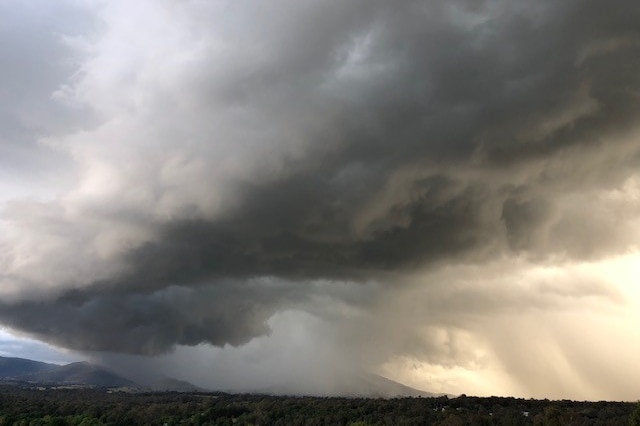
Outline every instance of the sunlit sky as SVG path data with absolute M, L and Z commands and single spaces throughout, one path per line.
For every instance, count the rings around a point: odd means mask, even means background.
M 422 390 L 454 394 L 607 400 L 640 399 L 640 288 L 640 4 L 631 0 L 538 2 L 444 0 L 391 2 L 372 0 L 181 1 L 9 0 L 0 3 L 0 331 L 0 354 L 60 363 L 89 359 L 125 373 L 153 374 L 157 370 L 208 388 L 230 390 L 282 389 L 290 392 L 340 394 L 363 372 L 376 373 Z

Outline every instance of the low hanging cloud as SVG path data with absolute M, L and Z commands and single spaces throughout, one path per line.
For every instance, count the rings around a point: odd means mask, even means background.
M 492 268 L 514 262 L 524 268 L 562 267 L 581 262 L 596 262 L 637 249 L 640 87 L 640 8 L 632 1 L 613 1 L 604 9 L 599 1 L 516 3 L 501 1 L 466 2 L 280 1 L 268 5 L 218 2 L 92 2 L 68 3 L 80 15 L 43 14 L 56 29 L 50 39 L 31 41 L 41 50 L 54 43 L 56 55 L 73 66 L 5 80 L 2 85 L 28 88 L 32 80 L 43 83 L 23 98 L 33 107 L 47 93 L 50 109 L 34 117 L 42 122 L 15 128 L 14 147 L 27 135 L 35 150 L 61 159 L 47 173 L 66 179 L 44 195 L 17 197 L 15 189 L 4 194 L 0 244 L 0 323 L 70 349 L 160 355 L 179 345 L 242 345 L 270 332 L 269 319 L 293 310 L 317 315 L 333 330 L 337 354 L 354 359 L 352 348 L 369 347 L 372 357 L 366 365 L 378 365 L 395 356 L 408 355 L 443 361 L 424 325 L 471 328 L 478 318 L 520 309 L 562 310 L 568 300 L 601 299 L 606 307 L 621 305 L 624 298 L 603 283 L 565 276 L 561 288 L 503 283 Z M 410 304 L 410 294 L 426 306 L 402 321 L 392 318 Z M 14 120 L 15 100 L 6 99 L 0 110 L 0 122 Z M 372 323 L 384 331 L 368 345 L 360 338 Z M 38 23 L 27 20 L 17 36 L 28 35 Z M 466 282 L 455 298 L 445 283 Z M 38 171 L 39 163 L 21 162 L 23 172 Z M 18 15 L 27 7 L 13 3 L 8 12 Z M 90 15 L 90 29 L 77 24 Z M 58 116 L 56 127 L 41 127 Z M 474 277 L 465 277 L 466 267 L 474 268 Z

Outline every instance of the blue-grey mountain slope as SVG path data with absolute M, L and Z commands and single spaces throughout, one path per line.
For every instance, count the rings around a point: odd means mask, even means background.
M 21 376 L 23 375 L 40 373 L 54 369 L 59 367 L 59 365 L 41 362 L 28 359 L 11 357 L 0 357 L 0 378 L 7 378 Z

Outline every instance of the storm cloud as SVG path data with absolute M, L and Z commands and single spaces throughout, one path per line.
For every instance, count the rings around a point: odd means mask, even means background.
M 602 276 L 588 276 L 581 267 L 636 252 L 638 245 L 640 137 L 640 4 L 623 0 L 519 3 L 504 1 L 322 1 L 300 2 L 280 0 L 268 4 L 233 2 L 70 2 L 38 14 L 10 1 L 6 13 L 25 25 L 1 28 L 15 41 L 1 44 L 2 60 L 27 71 L 4 76 L 0 87 L 13 88 L 0 107 L 3 149 L 12 154 L 0 161 L 8 176 L 39 175 L 44 190 L 16 182 L 4 191 L 0 243 L 0 322 L 13 329 L 69 349 L 158 356 L 183 345 L 241 346 L 270 336 L 273 320 L 298 312 L 321 319 L 333 361 L 380 369 L 407 358 L 452 368 L 480 365 L 473 348 L 484 344 L 494 349 L 496 362 L 526 381 L 540 372 L 516 366 L 499 330 L 505 316 L 545 311 L 551 316 L 582 308 L 603 312 L 627 305 L 629 296 Z M 443 343 L 442 335 L 457 336 L 459 344 Z M 518 392 L 546 392 L 537 385 Z

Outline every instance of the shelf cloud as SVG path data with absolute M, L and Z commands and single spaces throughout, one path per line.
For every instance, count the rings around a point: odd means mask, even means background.
M 5 183 L 0 184 L 0 323 L 20 333 L 72 350 L 163 357 L 205 347 L 224 358 L 225 351 L 286 351 L 288 331 L 301 315 L 323 339 L 304 338 L 304 348 L 324 347 L 326 365 L 361 366 L 428 388 L 441 367 L 467 374 L 441 383 L 447 393 L 469 385 L 474 374 L 492 374 L 504 381 L 503 392 L 542 396 L 636 398 L 628 388 L 616 387 L 618 373 L 599 378 L 589 367 L 598 363 L 598 356 L 577 357 L 583 344 L 566 336 L 581 336 L 599 346 L 605 334 L 583 335 L 577 313 L 597 330 L 623 316 L 616 345 L 630 341 L 640 318 L 632 313 L 640 300 L 624 270 L 635 262 L 640 234 L 640 126 L 640 5 L 624 0 L 519 3 L 504 1 L 276 1 L 267 3 L 142 1 L 136 2 L 69 1 L 53 5 L 5 2 L 3 14 L 21 25 L 0 27 L 3 69 L 11 70 L 0 79 L 0 165 Z M 539 377 L 560 377 L 558 385 L 546 384 Z M 523 353 L 548 353 L 535 359 Z M 502 391 L 478 387 L 477 393 Z

